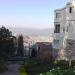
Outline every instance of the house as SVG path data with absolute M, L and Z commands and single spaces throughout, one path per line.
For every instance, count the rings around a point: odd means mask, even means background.
M 53 44 L 53 54 L 54 58 L 60 60 L 60 59 L 63 60 L 69 60 L 70 59 L 75 60 L 75 0 L 70 0 L 65 6 L 65 7 L 60 9 L 56 9 L 54 12 L 54 35 L 53 36 L 54 40 L 52 46 Z

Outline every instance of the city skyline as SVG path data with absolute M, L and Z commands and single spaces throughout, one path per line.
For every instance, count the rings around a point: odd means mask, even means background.
M 54 16 L 53 17 L 54 13 L 54 9 L 58 8 L 62 8 L 66 3 L 67 2 L 71 0 L 60 0 L 62 1 L 58 0 L 57 1 L 53 0 L 49 1 L 51 0 L 35 0 L 37 1 L 33 0 L 10 0 L 12 1 L 8 0 L 2 0 L 2 1 L 0 0 L 0 26 L 3 26 L 1 25 L 8 27 L 16 27 L 31 28 L 35 28 L 33 29 L 39 28 L 37 29 L 42 28 L 53 28 Z

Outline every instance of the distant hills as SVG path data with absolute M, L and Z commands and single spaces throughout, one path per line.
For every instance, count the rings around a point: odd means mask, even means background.
M 47 29 L 37 29 L 25 28 L 9 28 L 13 33 L 14 35 L 14 33 L 23 34 L 23 36 L 32 35 L 45 36 L 52 36 L 53 32 L 53 28 Z

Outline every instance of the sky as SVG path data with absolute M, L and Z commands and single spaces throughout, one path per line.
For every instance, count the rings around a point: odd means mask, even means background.
M 51 28 L 55 25 L 53 25 L 54 19 L 54 10 L 60 8 L 64 7 L 67 2 L 71 0 L 0 0 L 0 27 L 2 26 L 11 27 L 15 27 L 30 28 L 36 28 L 34 29 L 39 28 L 40 30 L 40 28 L 44 29 L 47 28 Z

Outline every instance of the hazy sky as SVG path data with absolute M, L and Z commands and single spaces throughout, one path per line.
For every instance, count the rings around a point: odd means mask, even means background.
M 54 13 L 54 9 L 65 7 L 63 6 L 70 0 L 0 0 L 0 26 L 4 25 L 10 27 L 18 27 L 33 28 L 48 28 L 53 27 L 53 22 L 54 18 L 53 20 Z

